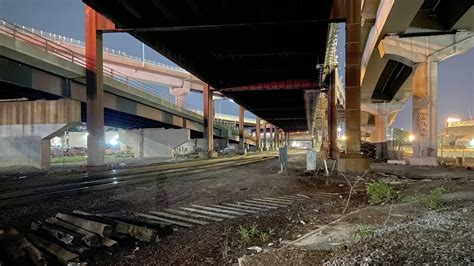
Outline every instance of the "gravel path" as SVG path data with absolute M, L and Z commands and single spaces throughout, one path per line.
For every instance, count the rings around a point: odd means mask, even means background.
M 324 264 L 328 265 L 353 264 L 384 264 L 388 263 L 397 264 L 401 263 L 406 264 L 434 263 L 439 264 L 472 264 L 474 261 L 474 225 L 473 221 L 474 215 L 474 208 L 471 201 L 471 206 L 454 208 L 430 212 L 423 216 L 407 222 L 385 227 L 376 231 L 372 237 L 367 238 L 343 251 Z

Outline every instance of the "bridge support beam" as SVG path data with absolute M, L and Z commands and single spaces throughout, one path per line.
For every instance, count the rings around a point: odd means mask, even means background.
M 239 146 L 240 152 L 244 152 L 245 147 L 244 132 L 244 115 L 245 109 L 241 106 L 239 106 Z
M 450 57 L 464 53 L 474 47 L 474 34 L 471 32 L 456 32 L 455 34 L 451 34 L 402 38 L 398 36 L 387 36 L 380 43 L 378 49 L 382 58 L 396 60 L 405 64 L 413 67 L 412 87 L 413 103 L 412 117 L 414 141 L 413 142 L 413 156 L 410 160 L 410 164 L 421 165 L 429 165 L 433 166 L 437 165 L 437 86 L 438 66 L 440 62 Z
M 386 134 L 387 136 L 387 115 L 375 115 L 375 135 L 374 142 L 377 143 L 377 149 L 376 158 L 379 159 L 386 159 L 388 154 L 386 140 L 387 142 Z
M 361 73 L 360 69 L 361 63 L 361 13 L 361 0 L 353 0 L 351 1 L 341 1 L 345 4 L 340 11 L 342 16 L 346 18 L 346 62 L 345 79 L 346 83 L 345 96 L 346 101 L 345 105 L 346 111 L 346 130 L 345 130 L 347 138 L 346 145 L 346 154 L 339 159 L 338 168 L 340 172 L 363 172 L 369 168 L 369 159 L 360 155 L 361 141 L 361 90 L 360 79 Z M 336 3 L 341 2 L 336 0 Z
M 85 47 L 86 53 L 86 81 L 87 113 L 87 129 L 88 133 L 87 140 L 87 166 L 99 166 L 104 164 L 105 139 L 104 124 L 104 100 L 103 77 L 103 58 L 102 31 L 116 28 L 113 24 L 102 16 L 86 5 L 85 8 L 85 37 L 86 43 Z
M 263 151 L 267 151 L 268 150 L 267 145 L 267 122 L 264 122 L 263 127 Z
M 183 81 L 183 86 L 181 87 L 171 88 L 169 89 L 171 94 L 175 97 L 175 104 L 183 108 L 185 100 L 185 96 L 186 96 L 190 93 L 191 83 L 190 81 Z
M 206 155 L 209 159 L 210 158 L 218 156 L 214 150 L 213 128 L 214 130 L 214 104 L 212 91 L 210 89 L 208 84 L 203 84 L 203 114 L 204 122 L 203 120 L 204 129 L 203 133 L 204 137 L 204 147 Z
M 259 117 L 256 117 L 256 144 L 257 150 L 261 151 L 261 141 L 260 143 L 261 135 L 261 122 Z
M 328 115 L 329 122 L 329 126 L 328 130 L 330 147 L 330 159 L 337 159 L 339 150 L 337 146 L 337 105 L 336 88 L 335 77 L 336 73 L 334 70 L 330 75 L 330 86 L 328 96 L 329 106 L 329 117 Z
M 410 164 L 421 165 L 426 165 L 437 166 L 437 77 L 437 73 L 438 63 L 429 61 L 427 62 L 419 63 L 414 66 L 413 80 L 412 83 L 413 89 L 412 93 L 413 97 L 412 116 L 412 124 L 414 139 L 412 147 L 413 151 L 413 156 L 410 160 Z
M 80 101 L 62 99 L 49 101 L 43 100 L 34 101 L 6 102 L 0 103 L 0 167 L 24 166 L 47 170 L 50 166 L 50 160 L 51 150 L 50 141 L 53 137 L 61 135 L 67 129 L 80 123 L 81 111 Z

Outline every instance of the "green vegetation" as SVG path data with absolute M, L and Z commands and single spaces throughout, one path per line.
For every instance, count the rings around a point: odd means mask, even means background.
M 84 155 L 78 155 L 74 156 L 51 157 L 51 162 L 52 164 L 69 163 L 85 161 L 88 158 Z
M 365 224 L 359 224 L 358 226 L 357 235 L 361 238 L 365 238 L 372 235 L 374 233 L 374 229 L 371 225 Z
M 432 190 L 431 191 L 427 198 L 426 202 L 426 206 L 431 209 L 439 209 L 444 204 L 441 202 L 441 198 L 442 194 L 446 192 L 446 190 L 444 187 L 440 187 Z
M 369 197 L 369 203 L 373 205 L 375 205 L 385 203 L 390 201 L 396 198 L 397 194 L 389 184 L 382 182 L 376 182 L 369 184 L 367 188 L 367 193 Z
M 239 224 L 239 228 L 238 233 L 240 237 L 240 239 L 243 244 L 247 244 L 257 239 L 261 241 L 263 243 L 267 242 L 269 239 L 269 233 L 259 230 L 256 224 L 255 224 L 247 228 Z

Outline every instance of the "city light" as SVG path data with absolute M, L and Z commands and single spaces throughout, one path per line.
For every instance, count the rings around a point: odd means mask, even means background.
M 408 140 L 409 138 L 410 143 L 411 142 L 415 139 L 415 136 L 413 135 L 409 135 Z
M 474 137 L 472 140 L 471 138 L 470 145 L 474 147 Z
M 341 140 L 346 141 L 347 140 L 347 136 L 343 135 L 342 137 L 341 135 Z
M 341 126 L 340 128 L 339 126 L 337 129 L 337 132 L 341 132 L 342 130 Z
M 115 146 L 119 144 L 119 139 L 118 141 L 119 137 L 118 135 L 119 134 L 115 135 L 110 139 L 108 143 L 110 144 L 108 145 Z
M 458 118 L 448 117 L 447 120 L 448 123 L 454 122 L 458 122 L 462 120 Z

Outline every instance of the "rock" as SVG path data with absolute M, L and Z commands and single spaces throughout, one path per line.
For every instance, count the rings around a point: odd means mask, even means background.
M 20 176 L 19 179 L 23 179 L 27 178 L 27 176 Z
M 253 250 L 257 252 L 258 253 L 262 252 L 263 249 L 261 247 L 255 246 L 254 246 L 247 248 L 249 250 Z

